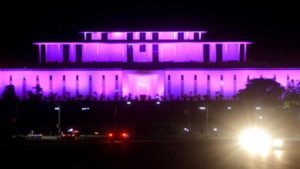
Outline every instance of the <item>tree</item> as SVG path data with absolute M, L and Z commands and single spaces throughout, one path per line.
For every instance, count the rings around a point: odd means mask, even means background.
M 237 99 L 241 101 L 246 101 L 247 103 L 260 104 L 277 104 L 282 100 L 285 89 L 282 85 L 275 81 L 276 80 L 270 79 L 259 78 L 257 79 L 250 79 L 246 85 L 246 88 L 239 91 L 239 92 L 236 96 Z
M 17 98 L 14 85 L 7 85 L 7 87 L 6 85 L 3 93 L 2 96 L 3 100 L 13 101 L 17 100 Z
M 286 109 L 297 108 L 297 110 L 300 106 L 300 83 L 296 84 L 298 85 L 291 84 L 293 85 L 288 85 L 284 93 L 284 106 L 282 106 Z

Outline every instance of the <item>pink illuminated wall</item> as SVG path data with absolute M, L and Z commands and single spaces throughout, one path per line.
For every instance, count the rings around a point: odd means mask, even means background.
M 102 38 L 102 32 L 92 32 L 91 35 L 91 39 L 94 40 L 101 40 Z
M 127 32 L 109 32 L 108 35 L 108 40 L 126 40 L 127 38 Z
M 199 43 L 163 43 L 159 45 L 159 61 L 162 62 L 188 62 L 192 61 L 199 62 L 203 62 L 203 44 Z
M 194 33 L 192 32 L 184 32 L 184 39 L 187 40 L 193 40 L 194 38 Z
M 154 31 L 138 32 L 140 31 L 134 32 L 91 32 L 87 31 L 85 32 L 80 32 L 83 34 L 84 38 L 84 40 L 87 40 L 87 34 L 91 34 L 91 40 L 102 40 L 101 34 L 103 33 L 107 33 L 108 35 L 108 40 L 127 40 L 127 34 L 129 33 L 133 33 L 133 39 L 136 40 L 140 40 L 140 33 L 145 33 L 146 35 L 146 40 L 152 40 L 153 33 L 158 33 L 159 40 L 178 40 L 178 31 Z M 204 34 L 207 32 L 205 31 L 182 31 L 184 34 L 184 40 L 193 40 L 194 38 L 194 33 L 199 33 L 199 40 L 202 39 L 202 34 Z
M 84 62 L 126 62 L 127 60 L 127 53 L 126 51 L 127 45 L 122 43 L 123 44 L 117 43 L 119 44 L 101 43 L 102 44 L 96 43 L 87 43 L 83 45 L 83 49 L 82 60 Z
M 163 71 L 124 71 L 123 74 L 123 78 L 122 91 L 123 95 L 127 96 L 131 93 L 133 97 L 136 96 L 144 95 L 151 96 L 152 98 L 156 96 L 157 95 L 164 95 L 164 78 Z
M 63 58 L 62 53 L 63 55 L 62 49 L 62 45 L 60 44 L 47 44 L 46 47 L 46 62 L 62 62 L 63 60 Z
M 76 90 L 81 94 L 85 96 L 89 94 L 89 76 L 93 77 L 92 78 L 92 88 L 93 94 L 97 94 L 100 95 L 104 90 L 106 95 L 107 96 L 112 97 L 115 93 L 115 76 L 118 75 L 119 79 L 118 89 L 121 89 L 122 79 L 122 75 L 121 71 L 117 70 L 62 70 L 27 70 L 9 70 L 0 70 L 2 75 L 0 78 L 0 92 L 2 95 L 4 87 L 10 83 L 10 75 L 12 78 L 12 83 L 15 87 L 17 95 L 22 98 L 23 96 L 23 79 L 26 78 L 26 91 L 30 91 L 34 92 L 34 88 L 37 83 L 36 79 L 38 76 L 40 86 L 42 87 L 45 95 L 48 95 L 51 91 L 59 96 L 63 96 L 63 76 L 65 76 L 65 85 L 66 91 L 64 92 L 70 93 L 71 98 L 76 95 Z M 102 88 L 102 78 L 103 74 L 105 77 L 105 89 Z M 78 89 L 76 89 L 76 76 L 78 75 L 79 79 L 78 80 Z M 50 84 L 50 74 L 52 77 L 52 87 Z M 120 96 L 121 92 L 118 91 Z
M 178 39 L 177 34 L 178 36 L 178 32 L 158 32 L 159 40 L 177 40 Z
M 68 45 L 70 46 L 69 51 L 69 62 L 74 63 L 76 62 L 76 46 L 73 44 Z
M 276 81 L 283 85 L 283 86 L 287 86 L 288 80 L 287 82 L 288 76 L 290 80 L 300 80 L 300 69 L 238 69 L 204 69 L 202 70 L 169 70 L 165 72 L 165 78 L 166 80 L 169 74 L 171 78 L 171 93 L 175 96 L 181 96 L 181 75 L 185 76 L 184 77 L 184 94 L 188 95 L 194 91 L 194 85 L 193 80 L 195 74 L 197 77 L 197 88 L 198 94 L 203 95 L 207 94 L 209 87 L 211 96 L 215 96 L 219 93 L 220 94 L 224 94 L 225 98 L 229 98 L 238 92 L 238 90 L 242 89 L 246 86 L 248 75 L 250 79 L 263 77 L 264 78 L 272 78 L 276 77 Z M 208 74 L 210 77 L 210 83 L 207 83 L 207 78 Z M 221 81 L 221 75 L 224 78 Z M 234 76 L 236 76 L 236 80 L 234 80 Z M 165 86 L 167 87 L 166 82 L 165 79 Z M 165 90 L 169 90 L 167 88 Z M 210 84 L 210 86 L 207 85 Z
M 213 43 L 209 44 L 209 61 L 212 62 L 216 62 L 217 58 L 216 60 L 216 43 Z
M 53 42 L 49 43 L 36 43 L 36 45 L 39 45 L 39 57 L 41 61 L 41 49 L 40 45 L 45 44 L 46 46 L 46 63 L 57 62 L 63 62 L 63 45 L 69 45 L 69 62 L 73 63 L 76 62 L 76 45 L 83 45 L 82 54 L 82 62 L 127 62 L 127 45 L 132 45 L 134 52 L 134 62 L 152 62 L 152 47 L 153 43 L 148 42 L 142 43 L 107 43 L 100 42 L 90 43 L 82 43 L 70 42 L 58 43 Z M 222 47 L 222 62 L 233 61 L 240 61 L 240 55 L 241 45 L 244 45 L 244 60 L 246 60 L 247 49 L 247 45 L 251 43 L 248 42 L 163 42 L 159 43 L 155 43 L 159 45 L 159 62 L 203 62 L 203 45 L 208 43 L 209 47 L 209 62 L 217 62 L 216 49 L 216 45 L 221 43 Z M 140 45 L 146 45 L 146 51 L 140 51 L 139 49 Z
M 240 45 L 242 44 L 236 43 L 227 43 L 222 45 L 222 53 L 223 57 L 222 61 L 224 62 L 229 61 L 239 61 L 240 57 Z
M 245 87 L 248 78 L 272 78 L 284 86 L 287 86 L 288 81 L 294 80 L 297 83 L 300 79 L 300 69 L 211 69 L 183 70 L 179 69 L 160 71 L 135 71 L 91 69 L 52 69 L 48 70 L 44 69 L 0 69 L 1 74 L 0 79 L 0 93 L 2 94 L 5 86 L 11 84 L 15 85 L 16 93 L 22 99 L 24 95 L 24 86 L 26 87 L 25 91 L 34 91 L 34 88 L 38 82 L 43 89 L 45 95 L 48 95 L 51 91 L 55 93 L 59 96 L 63 96 L 63 76 L 65 76 L 65 92 L 69 93 L 71 97 L 76 96 L 76 91 L 85 96 L 90 94 L 90 86 L 92 86 L 91 90 L 93 94 L 98 95 L 102 93 L 109 97 L 113 97 L 116 93 L 119 95 L 127 95 L 130 93 L 134 96 L 145 94 L 153 97 L 157 94 L 162 95 L 167 95 L 168 90 L 174 97 L 183 95 L 181 94 L 193 95 L 196 87 L 197 94 L 204 95 L 209 94 L 214 97 L 219 94 L 223 94 L 225 98 L 229 99 L 241 89 Z M 171 89 L 168 89 L 168 77 L 170 74 L 170 85 Z M 208 74 L 210 77 L 210 82 L 207 78 Z M 78 76 L 78 86 L 77 84 L 76 76 Z M 49 77 L 52 76 L 52 84 Z M 88 80 L 91 75 L 92 81 Z M 116 76 L 118 76 L 118 80 L 116 82 Z M 195 81 L 195 76 L 197 77 Z
M 146 43 L 148 44 L 134 44 L 133 47 L 133 61 L 136 62 L 152 62 L 152 44 Z M 145 45 L 145 49 L 147 50 L 144 51 L 140 51 L 141 45 Z

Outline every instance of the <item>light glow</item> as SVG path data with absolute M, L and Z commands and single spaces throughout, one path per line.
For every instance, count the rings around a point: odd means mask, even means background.
M 282 147 L 283 143 L 283 141 L 284 140 L 277 138 L 273 140 L 273 146 L 278 148 L 281 147 Z
M 257 154 L 264 155 L 268 153 L 272 145 L 272 140 L 271 136 L 262 129 L 256 128 L 248 128 L 243 131 L 242 132 L 239 137 L 239 143 L 241 147 L 247 151 L 252 154 Z

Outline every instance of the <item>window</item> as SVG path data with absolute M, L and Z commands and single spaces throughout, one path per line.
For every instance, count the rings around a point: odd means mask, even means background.
M 183 32 L 179 32 L 178 35 L 178 40 L 184 40 L 184 33 Z
M 153 38 L 153 40 L 158 40 L 158 33 L 156 32 L 152 34 Z
M 140 32 L 140 40 L 146 40 L 146 35 L 143 31 L 141 34 Z
M 127 33 L 127 40 L 133 40 L 133 33 L 131 32 L 129 33 Z
M 140 45 L 140 52 L 146 52 L 146 46 L 147 45 L 144 44 Z

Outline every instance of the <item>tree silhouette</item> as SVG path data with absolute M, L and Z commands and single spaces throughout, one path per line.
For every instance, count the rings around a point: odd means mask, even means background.
M 14 85 L 7 85 L 6 87 L 5 85 L 4 93 L 3 91 L 2 98 L 4 100 L 9 100 L 13 101 L 18 99 L 17 98 Z
M 255 103 L 272 104 L 280 102 L 282 100 L 285 89 L 282 85 L 275 81 L 276 80 L 270 79 L 259 78 L 257 79 L 250 79 L 246 85 L 246 88 L 239 91 L 239 93 L 235 96 L 238 100 L 245 101 L 249 103 Z

